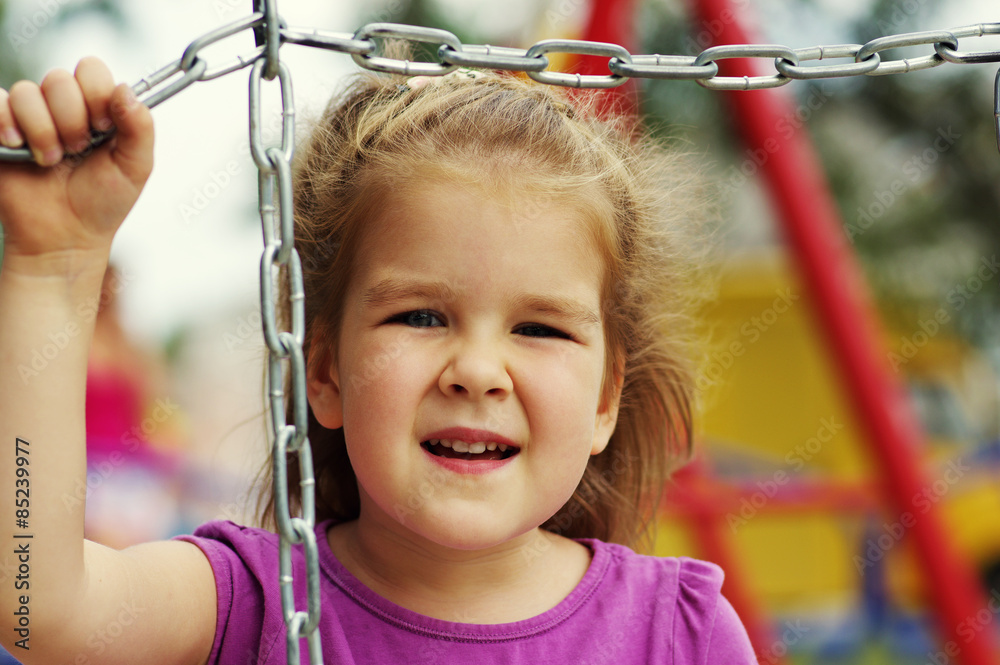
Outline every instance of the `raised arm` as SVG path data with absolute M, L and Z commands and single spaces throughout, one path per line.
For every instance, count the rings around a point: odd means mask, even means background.
M 212 573 L 203 555 L 192 545 L 180 542 L 151 544 L 120 552 L 84 541 L 84 506 L 70 499 L 86 475 L 85 392 L 87 358 L 112 238 L 139 195 L 152 167 L 153 128 L 150 114 L 125 85 L 115 87 L 110 73 L 100 60 L 82 60 L 74 73 L 53 70 L 40 85 L 23 81 L 0 93 L 0 141 L 11 148 L 25 140 L 45 169 L 34 165 L 0 165 L 0 217 L 6 238 L 0 280 L 0 642 L 23 663 L 199 663 L 207 657 L 215 627 L 215 595 Z M 85 158 L 62 158 L 85 147 L 90 127 L 105 129 L 115 124 L 116 138 Z

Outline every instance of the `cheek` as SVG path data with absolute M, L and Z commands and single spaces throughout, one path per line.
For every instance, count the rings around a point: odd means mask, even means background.
M 369 342 L 352 349 L 351 361 L 343 366 L 342 387 L 346 400 L 354 402 L 384 398 L 401 398 L 414 389 L 412 384 L 426 379 L 426 368 L 422 374 L 419 369 L 422 365 L 414 352 L 413 341 L 404 333 L 393 333 L 375 337 Z M 380 406 L 376 404 L 368 406 Z
M 600 399 L 603 373 L 603 359 L 587 353 L 581 349 L 572 349 L 564 353 L 541 362 L 535 362 L 524 376 L 521 385 L 529 388 L 521 394 L 529 413 L 539 420 L 535 425 L 555 428 L 566 441 L 576 441 L 580 436 L 590 437 Z

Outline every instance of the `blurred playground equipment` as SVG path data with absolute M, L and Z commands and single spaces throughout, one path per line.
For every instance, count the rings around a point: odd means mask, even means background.
M 720 524 L 717 545 L 734 553 L 729 562 L 730 572 L 745 580 L 746 590 L 775 625 L 791 622 L 803 627 L 794 647 L 829 653 L 849 653 L 866 640 L 883 639 L 899 654 L 923 655 L 934 645 L 928 624 L 928 591 L 907 532 L 923 513 L 937 507 L 942 514 L 945 530 L 961 555 L 974 564 L 986 584 L 995 585 L 1000 554 L 1000 452 L 991 414 L 995 414 L 997 379 L 984 358 L 944 327 L 894 322 L 884 338 L 887 360 L 905 377 L 927 435 L 926 445 L 917 452 L 926 480 L 907 515 L 881 505 L 882 488 L 862 433 L 837 382 L 835 360 L 827 351 L 798 278 L 789 262 L 774 252 L 728 261 L 717 298 L 705 311 L 706 350 L 699 381 L 702 428 L 697 472 L 682 472 L 660 524 L 657 554 L 705 556 L 705 541 L 692 536 L 690 519 L 706 508 L 686 494 L 692 489 L 706 499 Z M 984 630 L 992 620 L 971 621 L 965 630 Z M 992 398 L 976 407 L 984 392 Z
M 920 662 L 989 665 L 998 662 L 996 608 L 1000 608 L 1000 591 L 987 598 L 974 566 L 993 568 L 998 549 L 986 515 L 997 515 L 996 484 L 985 463 L 992 446 L 978 447 L 926 423 L 951 400 L 938 372 L 918 373 L 947 348 L 946 318 L 933 316 L 904 331 L 897 347 L 890 345 L 810 139 L 799 128 L 778 131 L 794 111 L 788 97 L 770 89 L 747 90 L 752 82 L 766 83 L 753 56 L 780 57 L 780 46 L 756 52 L 738 45 L 754 43 L 741 26 L 741 9 L 727 0 L 697 0 L 692 5 L 699 23 L 711 27 L 711 45 L 720 45 L 718 66 L 732 84 L 724 95 L 735 131 L 751 154 L 764 155 L 758 172 L 770 198 L 786 249 L 796 279 L 767 279 L 767 272 L 736 274 L 732 279 L 744 293 L 720 302 L 716 321 L 725 321 L 723 346 L 711 349 L 700 384 L 707 407 L 706 439 L 733 448 L 730 465 L 748 484 L 722 484 L 714 474 L 711 457 L 702 457 L 678 475 L 667 505 L 680 515 L 687 546 L 661 541 L 658 554 L 694 553 L 722 564 L 729 576 L 724 590 L 743 619 L 762 663 L 786 663 L 796 650 L 841 658 L 860 657 L 872 641 L 889 646 L 894 664 L 904 657 L 928 657 Z M 918 37 L 877 41 L 878 48 L 917 44 L 931 32 Z M 904 372 L 913 372 L 915 399 L 910 397 Z M 911 612 L 918 603 L 929 611 L 923 616 Z M 923 352 L 924 361 L 909 363 Z

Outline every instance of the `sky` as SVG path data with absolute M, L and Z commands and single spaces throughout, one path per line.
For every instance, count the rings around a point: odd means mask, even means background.
M 199 83 L 154 109 L 157 137 L 155 170 L 143 194 L 115 241 L 111 260 L 122 269 L 126 288 L 121 292 L 125 325 L 136 337 L 152 344 L 161 343 L 177 330 L 210 318 L 226 320 L 234 331 L 254 316 L 258 291 L 258 264 L 262 243 L 256 211 L 256 173 L 248 151 L 247 90 L 249 68 L 214 81 Z M 12 29 L 22 37 L 30 67 L 39 76 L 55 66 L 71 69 L 82 55 L 96 55 L 106 60 L 119 80 L 133 82 L 179 57 L 188 43 L 205 32 L 250 13 L 250 0 L 152 0 L 124 3 L 128 28 L 123 31 L 97 19 L 76 20 L 64 26 L 46 20 L 55 5 L 64 5 L 74 0 L 15 0 L 11 3 Z M 864 1 L 819 0 L 812 4 L 815 20 L 792 20 L 778 0 L 735 2 L 758 17 L 758 31 L 767 39 L 798 46 L 841 40 L 836 27 L 863 10 Z M 502 41 L 538 33 L 533 25 L 547 8 L 583 9 L 586 0 L 512 0 L 501 4 L 492 0 L 441 0 L 451 19 L 476 24 L 478 32 Z M 291 70 L 298 117 L 304 120 L 319 113 L 342 77 L 358 69 L 348 56 L 286 44 L 280 55 Z M 321 0 L 278 0 L 279 12 L 290 26 L 312 26 L 339 32 L 354 32 L 362 20 L 362 3 Z M 1000 19 L 992 0 L 966 0 L 941 4 L 940 16 L 929 29 Z M 210 68 L 253 48 L 248 32 L 206 50 Z M 277 84 L 264 84 L 263 97 L 272 112 L 276 106 Z M 368 13 L 392 6 L 393 0 L 366 4 Z M 972 49 L 996 47 L 1000 37 L 971 44 Z M 902 10 L 934 0 L 899 0 Z M 30 21 L 41 26 L 32 31 Z

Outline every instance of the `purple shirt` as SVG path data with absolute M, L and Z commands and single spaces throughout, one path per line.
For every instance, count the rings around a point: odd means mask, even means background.
M 511 623 L 489 625 L 457 623 L 427 617 L 394 604 L 371 591 L 343 567 L 330 550 L 325 534 L 330 522 L 317 524 L 322 606 L 320 629 L 324 661 L 328 665 L 434 665 L 457 664 L 552 665 L 643 664 L 684 665 L 740 665 L 757 663 L 745 631 L 732 607 L 720 593 L 724 573 L 714 564 L 687 558 L 661 558 L 637 555 L 628 548 L 591 539 L 579 540 L 592 551 L 592 562 L 578 586 L 555 607 L 535 617 Z M 286 645 L 278 582 L 278 538 L 270 532 L 215 520 L 198 528 L 193 536 L 178 536 L 201 547 L 211 564 L 217 585 L 218 623 L 209 663 L 224 665 L 284 665 Z M 300 546 L 293 549 L 297 609 L 304 609 L 304 562 Z M 307 655 L 306 641 L 302 641 L 302 659 Z

